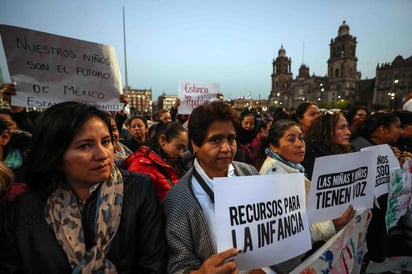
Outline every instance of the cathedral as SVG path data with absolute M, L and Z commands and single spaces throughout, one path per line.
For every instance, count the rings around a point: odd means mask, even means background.
M 297 77 L 293 79 L 291 68 L 291 58 L 287 58 L 286 51 L 282 45 L 278 52 L 278 57 L 273 60 L 273 72 L 271 76 L 272 82 L 270 95 L 268 99 L 268 107 L 272 106 L 277 107 L 281 106 L 291 110 L 295 108 L 304 101 L 313 101 L 319 104 L 326 102 L 335 103 L 343 99 L 348 100 L 352 102 L 356 100 L 355 91 L 361 75 L 357 70 L 356 43 L 356 37 L 350 35 L 350 27 L 343 21 L 338 30 L 338 36 L 330 41 L 330 56 L 327 62 L 328 66 L 328 70 L 327 76 L 322 76 L 310 75 L 309 69 L 306 65 L 302 64 L 299 70 Z

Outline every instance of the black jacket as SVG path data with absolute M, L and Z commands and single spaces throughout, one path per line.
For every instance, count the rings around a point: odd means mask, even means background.
M 308 179 L 311 180 L 312 178 L 313 171 L 314 167 L 315 159 L 319 157 L 331 155 L 335 154 L 330 149 L 327 145 L 316 142 L 306 141 L 306 151 L 304 159 L 301 164 L 304 166 L 305 170 L 305 174 Z
M 165 273 L 167 260 L 167 246 L 164 233 L 164 222 L 160 203 L 148 176 L 122 171 L 124 178 L 124 188 L 123 205 L 120 225 L 116 235 L 112 242 L 107 258 L 116 266 L 118 273 Z M 53 230 L 45 221 L 44 214 L 45 201 L 41 200 L 36 192 L 22 194 L 12 202 L 6 213 L 3 230 L 0 236 L 0 273 L 68 273 L 72 272 L 65 253 L 56 240 Z M 95 238 L 93 229 L 97 191 L 96 190 L 86 204 L 83 224 L 86 244 Z

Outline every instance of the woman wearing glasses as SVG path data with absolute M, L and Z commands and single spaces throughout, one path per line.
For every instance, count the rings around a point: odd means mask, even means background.
M 364 121 L 369 115 L 369 111 L 368 110 L 365 106 L 362 106 L 358 105 L 360 106 L 355 106 L 350 109 L 345 116 L 349 125 L 350 126 L 348 126 L 352 133 L 353 132 L 354 132 L 359 124 L 360 123 Z
M 238 123 L 238 113 L 229 105 L 220 101 L 214 101 L 203 105 L 193 110 L 190 116 L 188 126 L 189 141 L 195 157 L 193 166 L 169 192 L 164 201 L 164 208 L 166 219 L 166 236 L 169 246 L 168 273 L 237 273 L 238 269 L 235 260 L 226 260 L 238 254 L 237 249 L 233 248 L 217 253 L 214 199 L 212 180 L 216 177 L 229 177 L 251 175 L 258 175 L 257 170 L 252 166 L 244 163 L 233 161 L 236 150 L 236 127 Z

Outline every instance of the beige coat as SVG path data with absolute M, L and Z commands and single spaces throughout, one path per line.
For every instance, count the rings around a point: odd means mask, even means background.
M 326 241 L 334 235 L 336 234 L 336 230 L 332 221 L 330 220 L 310 225 L 310 231 L 312 243 L 319 241 Z M 262 166 L 259 173 L 263 175 L 271 174 L 288 173 L 299 173 L 299 170 L 295 169 L 290 166 L 270 157 L 267 157 Z M 306 201 L 307 201 L 311 183 L 306 177 L 304 181 L 305 185 Z

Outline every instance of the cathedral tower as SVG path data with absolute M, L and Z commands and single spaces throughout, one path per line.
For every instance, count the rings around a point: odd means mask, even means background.
M 291 64 L 291 58 L 286 57 L 286 50 L 284 49 L 282 44 L 278 52 L 278 56 L 275 61 L 274 58 L 272 63 L 273 67 L 273 72 L 271 76 L 272 80 L 272 84 L 271 91 L 268 101 L 268 107 L 272 106 L 277 107 L 281 105 L 282 103 L 287 105 L 286 101 L 290 100 L 289 95 L 288 97 L 287 91 L 289 86 L 292 81 Z
M 356 43 L 357 45 L 356 37 L 350 36 L 349 27 L 344 20 L 338 30 L 338 35 L 335 39 L 331 39 L 330 48 L 330 57 L 327 62 L 328 64 L 328 75 L 329 89 L 327 93 L 327 101 L 336 102 L 340 99 L 355 100 L 355 93 L 356 81 L 360 79 L 360 74 L 357 70 Z

